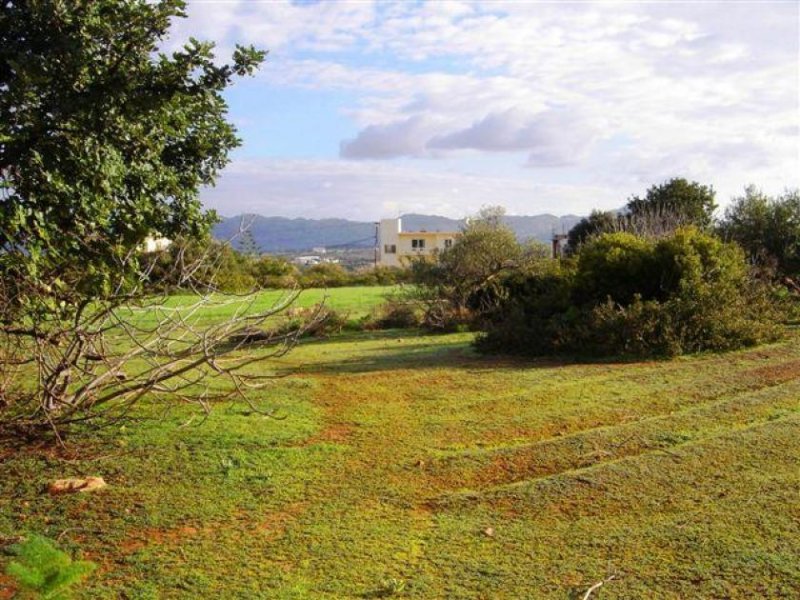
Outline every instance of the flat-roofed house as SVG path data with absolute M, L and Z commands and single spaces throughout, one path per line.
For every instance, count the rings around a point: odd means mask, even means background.
M 406 266 L 410 260 L 416 257 L 430 257 L 451 246 L 460 233 L 456 231 L 429 231 L 425 230 L 413 231 L 402 231 L 402 222 L 400 218 L 382 219 L 379 224 L 378 235 L 379 264 L 383 266 Z

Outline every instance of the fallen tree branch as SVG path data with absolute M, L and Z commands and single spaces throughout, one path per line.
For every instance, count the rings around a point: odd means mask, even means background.
M 606 579 L 594 584 L 587 590 L 582 599 L 583 600 L 588 600 L 593 592 L 600 588 L 605 584 L 615 579 L 616 579 L 616 575 L 611 575 Z

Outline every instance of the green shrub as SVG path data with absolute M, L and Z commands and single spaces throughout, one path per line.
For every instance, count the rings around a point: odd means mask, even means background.
M 743 197 L 736 198 L 726 210 L 724 218 L 718 227 L 722 236 L 738 243 L 744 248 L 751 261 L 780 276 L 795 278 L 800 277 L 800 190 L 790 190 L 777 197 L 768 196 L 753 186 L 748 186 Z
M 58 549 L 49 539 L 36 535 L 30 535 L 22 542 L 11 546 L 9 550 L 15 557 L 7 566 L 6 573 L 16 581 L 23 593 L 32 598 L 61 599 L 68 597 L 69 588 L 80 582 L 96 568 L 96 564 L 86 561 L 75 561 L 66 553 Z
M 535 274 L 516 274 L 503 280 L 505 295 L 498 308 L 491 316 L 478 345 L 485 350 L 529 354 L 565 353 L 591 355 L 675 355 L 709 350 L 724 351 L 776 339 L 780 334 L 781 307 L 767 287 L 750 276 L 743 252 L 738 247 L 692 228 L 683 228 L 658 241 L 645 240 L 626 233 L 605 234 L 589 242 L 582 248 L 576 263 L 563 265 Z
M 407 283 L 411 281 L 411 273 L 409 269 L 403 268 L 378 265 L 374 267 L 370 266 L 349 274 L 349 280 L 348 285 L 366 285 L 370 286 L 379 285 L 394 285 L 402 283 Z
M 347 315 L 332 309 L 323 309 L 322 317 L 320 321 L 312 326 L 307 330 L 307 334 L 317 337 L 325 337 L 341 333 L 349 323 Z
M 575 273 L 574 264 L 552 262 L 548 268 L 535 273 L 514 272 L 503 280 L 504 297 L 497 304 L 498 308 L 489 315 L 485 323 L 486 334 L 479 336 L 477 342 L 481 350 L 533 355 L 548 354 L 566 349 L 565 332 L 569 329 L 568 323 L 576 318 L 577 312 L 572 299 Z
M 577 272 L 573 294 L 575 303 L 579 305 L 593 304 L 603 302 L 610 297 L 619 303 L 628 304 L 638 294 L 647 298 L 657 297 L 659 284 L 654 250 L 655 242 L 627 233 L 621 232 L 604 234 L 585 244 L 578 256 Z
M 292 309 L 281 323 L 273 329 L 272 333 L 277 335 L 290 334 L 294 332 L 300 332 L 300 337 L 324 337 L 340 333 L 352 324 L 346 315 L 327 307 L 317 304 L 309 307 Z
M 338 287 L 348 285 L 349 281 L 349 274 L 341 265 L 333 263 L 322 263 L 314 265 L 308 267 L 302 271 L 299 277 L 299 282 L 303 288 L 315 288 Z
M 374 329 L 394 329 L 413 328 L 420 327 L 422 323 L 422 318 L 420 309 L 413 303 L 395 299 L 391 299 L 384 303 L 375 309 L 372 314 L 370 320 L 370 326 Z
M 297 268 L 282 257 L 278 257 L 267 255 L 261 255 L 251 259 L 248 270 L 255 281 L 260 287 L 267 288 L 283 288 L 292 287 L 296 284 L 298 272 Z

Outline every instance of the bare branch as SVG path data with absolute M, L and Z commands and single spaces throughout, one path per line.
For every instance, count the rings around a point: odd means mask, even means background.
M 616 579 L 616 575 L 612 575 L 607 578 L 601 581 L 596 583 L 589 588 L 583 596 L 582 600 L 588 600 L 593 592 L 594 592 L 605 584 L 615 579 Z
M 0 281 L 0 409 L 16 426 L 47 427 L 56 432 L 67 425 L 100 419 L 109 423 L 126 417 L 142 398 L 166 398 L 166 405 L 195 404 L 206 414 L 214 403 L 236 397 L 244 400 L 253 412 L 277 418 L 274 412 L 257 407 L 247 393 L 273 381 L 282 374 L 252 371 L 253 364 L 283 356 L 292 349 L 302 335 L 325 319 L 325 308 L 318 304 L 302 325 L 286 330 L 284 314 L 300 295 L 298 288 L 286 291 L 269 307 L 257 309 L 258 289 L 244 294 L 222 293 L 213 283 L 222 264 L 207 248 L 190 254 L 186 246 L 177 244 L 166 253 L 147 255 L 132 250 L 116 258 L 119 275 L 108 287 L 109 292 L 95 296 L 81 296 L 63 284 L 65 273 L 53 273 L 32 283 L 22 278 Z M 221 376 L 227 383 L 222 391 L 211 381 Z M 159 264 L 159 280 L 153 280 Z

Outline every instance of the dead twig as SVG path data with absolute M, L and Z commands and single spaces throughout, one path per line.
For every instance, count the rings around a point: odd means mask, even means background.
M 213 283 L 223 263 L 208 248 L 193 256 L 177 243 L 166 255 L 142 256 L 134 251 L 113 260 L 120 262 L 112 271 L 118 279 L 110 291 L 88 301 L 61 279 L 81 281 L 81 271 L 43 274 L 40 279 L 51 284 L 43 286 L 39 281 L 0 282 L 0 407 L 5 406 L 0 421 L 2 428 L 28 431 L 31 437 L 50 429 L 63 447 L 62 429 L 90 421 L 115 423 L 128 418 L 135 404 L 145 398 L 168 405 L 193 404 L 206 416 L 213 404 L 234 396 L 243 400 L 252 411 L 279 419 L 275 413 L 258 406 L 247 396 L 251 390 L 262 388 L 282 375 L 258 367 L 258 363 L 283 356 L 297 344 L 300 336 L 318 326 L 327 316 L 321 303 L 298 325 L 281 321 L 301 290 L 289 290 L 268 307 L 258 305 L 258 289 L 243 293 L 222 293 Z M 170 293 L 192 294 L 192 302 L 173 302 Z M 164 263 L 155 282 L 153 271 L 158 261 Z M 13 398 L 14 412 L 8 411 L 9 398 Z
M 616 575 L 612 575 L 607 578 L 592 585 L 586 592 L 582 598 L 582 600 L 588 600 L 593 592 L 594 592 L 605 584 L 615 579 L 616 579 Z

